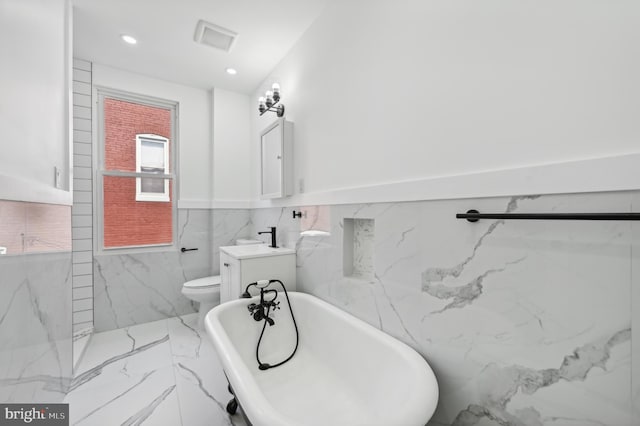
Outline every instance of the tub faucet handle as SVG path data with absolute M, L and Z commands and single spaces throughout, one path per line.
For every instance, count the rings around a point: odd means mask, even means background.
M 279 300 L 278 302 L 270 301 L 271 302 L 267 302 L 267 305 L 271 307 L 271 308 L 275 310 L 276 309 L 281 309 L 279 305 L 281 305 L 280 304 Z

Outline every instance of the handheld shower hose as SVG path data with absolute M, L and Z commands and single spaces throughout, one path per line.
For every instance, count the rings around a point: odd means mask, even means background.
M 297 350 L 299 343 L 299 334 L 295 318 L 287 291 L 283 283 L 279 280 L 270 280 L 266 286 L 260 284 L 260 302 L 258 305 L 251 303 L 248 308 L 251 314 L 256 321 L 264 320 L 264 322 L 256 348 L 256 358 L 260 370 L 265 370 L 277 367 L 284 364 L 293 358 Z M 274 289 L 266 289 L 271 283 L 279 283 L 283 290 L 286 297 L 294 327 L 296 336 L 296 343 L 293 352 L 284 360 L 275 364 L 262 363 L 259 356 L 260 345 L 266 329 L 267 323 L 270 327 L 274 325 L 274 320 L 268 316 L 272 308 L 280 309 L 274 301 L 277 297 L 278 291 Z M 248 285 L 242 295 L 243 298 L 249 298 L 251 297 L 248 291 L 251 286 L 259 286 L 257 282 Z M 265 294 L 273 293 L 274 297 L 270 300 L 265 300 Z

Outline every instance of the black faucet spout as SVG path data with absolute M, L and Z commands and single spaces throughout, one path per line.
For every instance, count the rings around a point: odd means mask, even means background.
M 264 231 L 258 232 L 259 235 L 264 234 L 271 234 L 271 243 L 270 247 L 275 248 L 277 248 L 276 239 L 276 227 L 270 227 L 270 231 Z

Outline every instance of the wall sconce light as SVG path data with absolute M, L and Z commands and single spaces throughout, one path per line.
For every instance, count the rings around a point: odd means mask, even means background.
M 276 113 L 278 117 L 284 116 L 285 106 L 282 104 L 277 105 L 280 100 L 280 87 L 278 83 L 274 83 L 271 90 L 266 91 L 265 96 L 259 98 L 259 104 L 258 109 L 261 116 L 268 111 L 271 111 Z

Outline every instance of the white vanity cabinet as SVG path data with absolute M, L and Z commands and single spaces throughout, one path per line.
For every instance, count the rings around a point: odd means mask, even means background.
M 261 198 L 266 199 L 286 197 L 293 194 L 293 123 L 282 118 L 277 120 L 261 132 Z
M 220 293 L 220 303 L 240 298 L 248 284 L 261 280 L 267 280 L 278 279 L 282 281 L 288 291 L 296 291 L 296 259 L 295 250 L 284 248 L 272 248 L 260 243 L 260 245 L 234 246 L 228 246 L 220 247 L 220 274 L 221 278 Z M 270 288 L 281 290 L 280 284 L 272 284 Z M 250 295 L 255 295 L 259 292 L 253 287 L 250 291 Z

